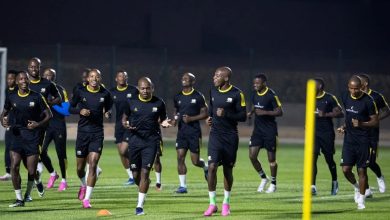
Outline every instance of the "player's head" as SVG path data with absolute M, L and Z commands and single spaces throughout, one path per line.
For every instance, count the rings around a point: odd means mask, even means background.
M 88 83 L 88 75 L 91 70 L 90 68 L 85 68 L 82 73 L 81 77 L 82 83 L 86 83 L 84 84 Z
M 127 72 L 123 70 L 118 70 L 120 71 L 117 71 L 115 80 L 117 84 L 117 85 L 124 86 L 127 84 L 128 76 Z
M 256 75 L 253 80 L 253 87 L 255 91 L 260 91 L 264 89 L 267 85 L 266 86 L 267 79 L 266 75 L 262 73 L 261 73 L 257 75 Z
M 322 78 L 319 77 L 314 79 L 316 83 L 316 89 L 317 95 L 318 93 L 323 91 L 325 86 L 324 81 Z
M 146 99 L 146 100 L 151 98 L 154 90 L 154 86 L 150 78 L 146 77 L 141 77 L 138 81 L 138 87 L 139 93 L 142 99 Z
M 362 85 L 360 77 L 356 75 L 354 75 L 349 79 L 348 84 L 348 89 L 351 95 L 351 96 L 355 97 L 359 97 L 361 94 L 362 93 L 361 86 Z
M 46 80 L 55 81 L 56 79 L 56 71 L 54 69 L 50 68 L 46 68 L 43 72 L 43 73 L 42 77 L 48 79 Z
M 28 76 L 28 75 L 26 71 L 19 71 L 16 77 L 16 80 L 19 90 L 27 90 L 30 82 Z
M 88 85 L 89 85 L 94 88 L 98 88 L 96 87 L 100 86 L 101 82 L 101 74 L 100 70 L 96 69 L 91 69 L 88 74 L 88 79 L 87 77 Z
M 232 70 L 228 67 L 224 66 L 226 67 L 219 67 L 215 72 L 213 79 L 214 84 L 216 87 L 220 87 L 230 82 L 230 78 L 232 74 Z
M 182 77 L 182 86 L 185 87 L 192 87 L 195 83 L 195 77 L 192 73 L 186 72 L 188 73 L 184 73 Z
M 34 57 L 30 59 L 28 66 L 28 72 L 29 76 L 30 76 L 35 79 L 39 78 L 40 76 L 41 60 L 39 58 L 35 57 Z
M 362 85 L 362 91 L 367 92 L 368 92 L 370 85 L 370 76 L 367 74 L 361 73 L 363 74 L 358 74 L 359 78 L 360 77 Z
M 18 72 L 15 70 L 8 70 L 7 73 L 7 85 L 9 88 L 13 88 L 16 84 L 16 76 Z

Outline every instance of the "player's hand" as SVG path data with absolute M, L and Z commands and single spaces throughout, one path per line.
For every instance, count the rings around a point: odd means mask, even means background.
M 353 118 L 352 121 L 353 128 L 354 127 L 360 127 L 360 123 L 359 120 Z
M 318 117 L 325 117 L 325 115 L 324 111 L 320 110 L 318 110 Z
M 337 128 L 338 133 L 343 134 L 345 133 L 345 126 L 340 126 L 342 127 Z
M 206 120 L 207 125 L 212 126 L 212 117 L 208 117 Z
M 189 116 L 185 114 L 182 116 L 182 118 L 183 122 L 187 124 L 188 123 L 192 121 L 192 120 L 191 116 Z
M 85 116 L 86 116 L 86 117 L 90 115 L 90 110 L 86 109 L 81 109 L 80 114 L 80 115 Z
M 34 121 L 28 120 L 27 128 L 31 130 L 36 128 L 40 125 L 35 121 Z
M 171 120 L 172 119 L 168 119 L 164 120 L 161 124 L 161 125 L 163 128 L 167 128 L 173 126 L 170 124 Z
M 225 115 L 225 112 L 223 108 L 217 108 L 217 113 L 216 111 L 217 116 L 222 117 Z
M 247 114 L 247 118 L 250 119 L 252 118 L 252 112 L 248 112 Z
M 110 119 L 112 115 L 110 111 L 106 112 L 105 112 L 104 116 L 105 114 L 105 118 Z
M 8 117 L 3 117 L 2 121 L 1 122 L 2 126 L 6 128 L 10 127 L 9 126 L 9 124 Z
M 267 115 L 267 111 L 266 111 L 262 109 L 257 109 L 259 108 L 255 109 L 255 114 L 259 116 L 266 115 Z

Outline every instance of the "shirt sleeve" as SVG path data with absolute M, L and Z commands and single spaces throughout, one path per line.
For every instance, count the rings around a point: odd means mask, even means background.
M 165 102 L 162 100 L 161 99 L 161 103 L 159 118 L 161 122 L 167 119 L 167 115 Z
M 240 91 L 237 95 L 235 99 L 236 100 L 235 107 L 235 112 L 226 112 L 226 117 L 229 119 L 236 121 L 242 122 L 246 120 L 246 105 L 245 98 L 243 92 Z
M 371 116 L 377 114 L 378 114 L 378 110 L 375 102 L 371 97 L 367 102 L 368 112 L 370 117 Z
M 61 100 L 62 103 L 63 99 L 60 92 L 55 83 L 51 82 L 50 85 L 50 95 L 56 98 L 59 97 Z

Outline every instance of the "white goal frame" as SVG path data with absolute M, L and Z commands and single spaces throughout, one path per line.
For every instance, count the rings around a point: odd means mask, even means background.
M 1 73 L 0 84 L 0 111 L 2 111 L 4 106 L 5 99 L 6 81 L 7 62 L 7 48 L 3 47 L 0 47 L 0 69 Z M 4 136 L 5 130 L 0 124 L 0 140 L 4 140 Z

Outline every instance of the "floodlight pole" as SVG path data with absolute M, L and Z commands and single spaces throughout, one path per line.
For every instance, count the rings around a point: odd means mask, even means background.
M 1 47 L 0 48 L 0 54 L 1 58 L 0 69 L 1 73 L 0 86 L 0 111 L 2 111 L 4 106 L 5 99 L 6 81 L 7 57 L 7 48 Z M 0 140 L 4 140 L 4 136 L 5 130 L 1 125 L 0 127 Z

